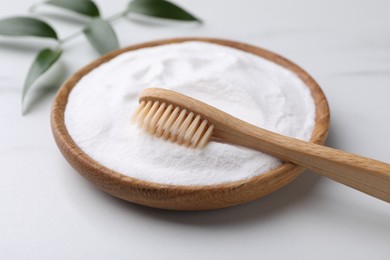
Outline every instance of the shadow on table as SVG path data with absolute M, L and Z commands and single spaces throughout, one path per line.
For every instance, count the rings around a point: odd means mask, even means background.
M 333 212 L 340 213 L 340 221 L 346 221 L 359 227 L 364 223 L 372 223 L 371 229 L 382 231 L 390 228 L 390 224 L 387 220 L 386 212 L 377 211 L 376 214 L 361 214 L 351 211 L 347 205 L 348 201 L 333 201 L 326 203 L 323 201 L 335 199 L 331 196 L 326 199 L 319 197 L 323 195 L 316 190 L 323 177 L 309 171 L 306 171 L 289 184 L 267 196 L 247 204 L 224 209 L 201 211 L 175 211 L 156 209 L 141 206 L 118 199 L 107 194 L 95 188 L 92 184 L 88 185 L 87 182 L 82 183 L 84 193 L 86 189 L 94 194 L 92 196 L 106 204 L 112 210 L 118 209 L 121 213 L 125 214 L 137 215 L 155 221 L 161 221 L 176 225 L 183 225 L 203 227 L 213 227 L 213 228 L 249 225 L 254 222 L 259 223 L 266 223 L 293 211 L 303 208 L 307 210 L 319 210 L 325 214 L 328 209 Z M 327 144 L 331 146 L 335 144 L 335 140 L 330 134 Z M 73 194 L 78 202 L 87 204 L 90 202 L 80 202 L 80 196 L 83 194 Z M 361 212 L 367 211 L 362 204 Z M 325 208 L 317 206 L 320 202 Z
M 118 209 L 121 213 L 126 212 L 133 215 L 140 215 L 144 218 L 149 218 L 158 221 L 163 221 L 186 225 L 203 226 L 223 226 L 240 225 L 245 223 L 249 223 L 253 221 L 259 222 L 274 218 L 309 196 L 311 192 L 319 181 L 321 177 L 306 170 L 302 175 L 297 177 L 293 182 L 267 196 L 252 202 L 243 205 L 222 209 L 203 211 L 177 211 L 156 209 L 138 205 L 116 198 L 101 191 L 91 184 L 86 181 L 82 183 L 82 187 L 83 192 L 93 193 L 92 197 L 102 201 L 102 203 L 109 205 L 110 210 Z M 84 204 L 79 200 L 84 195 L 78 192 L 72 195 L 78 203 Z M 85 193 L 84 197 L 89 197 Z
M 247 223 L 253 221 L 260 222 L 277 216 L 292 207 L 302 199 L 310 195 L 311 190 L 313 189 L 321 177 L 310 172 L 306 172 L 291 183 L 267 196 L 243 205 L 236 206 L 228 208 L 204 211 L 179 211 L 157 210 L 132 204 L 131 208 L 138 214 L 142 214 L 144 217 L 157 218 L 161 220 L 189 225 L 209 226 L 221 226 Z

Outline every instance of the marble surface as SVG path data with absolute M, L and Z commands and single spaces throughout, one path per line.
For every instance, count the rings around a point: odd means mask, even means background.
M 175 212 L 151 209 L 131 204 L 114 198 L 101 192 L 81 177 L 69 166 L 56 147 L 51 134 L 49 122 L 50 107 L 57 85 L 52 83 L 50 77 L 45 77 L 27 99 L 27 115 L 22 118 L 20 104 L 23 81 L 35 53 L 44 46 L 53 46 L 53 42 L 31 39 L 18 40 L 0 37 L 0 163 L 1 167 L 0 190 L 0 259 L 261 259 L 390 259 L 390 208 L 388 204 L 307 171 L 291 184 L 267 197 L 249 204 L 228 209 L 204 212 Z M 155 39 L 182 36 L 206 36 L 232 39 L 264 47 L 287 57 L 306 69 L 321 85 L 329 101 L 332 113 L 330 134 L 326 145 L 381 160 L 390 162 L 390 14 L 390 2 L 386 0 L 329 0 L 325 1 L 289 0 L 270 1 L 176 0 L 206 21 L 203 26 L 177 25 L 121 21 L 114 25 L 123 46 Z M 98 57 L 82 36 L 66 44 L 64 59 L 54 72 L 64 77 Z M 39 13 L 54 24 L 62 38 L 68 35 L 85 22 L 53 9 L 41 8 Z M 35 0 L 15 0 L 0 2 L 0 17 L 23 14 Z M 126 0 L 98 0 L 106 17 L 126 6 Z M 59 18 L 52 17 L 54 12 L 62 14 Z

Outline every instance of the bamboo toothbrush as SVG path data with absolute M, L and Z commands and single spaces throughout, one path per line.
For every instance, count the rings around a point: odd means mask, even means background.
M 255 126 L 236 118 L 205 103 L 173 91 L 156 88 L 150 88 L 144 90 L 140 95 L 140 104 L 132 118 L 132 122 L 136 123 L 146 131 L 158 137 L 162 137 L 173 142 L 194 148 L 203 148 L 211 140 L 235 144 L 258 150 L 272 155 L 281 159 L 295 163 L 320 174 L 370 195 L 390 203 L 390 164 L 348 153 L 335 149 L 303 141 L 275 133 Z

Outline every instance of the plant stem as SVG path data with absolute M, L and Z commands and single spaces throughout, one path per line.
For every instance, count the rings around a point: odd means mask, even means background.
M 60 45 L 63 45 L 64 43 L 69 41 L 77 37 L 83 33 L 83 30 L 79 30 L 81 31 L 78 31 L 64 38 L 59 40 Z
M 84 31 L 84 29 L 81 30 L 76 32 L 64 38 L 59 40 L 59 44 L 62 45 L 67 42 L 76 38 L 80 35 L 82 35 Z M 122 12 L 115 14 L 105 19 L 106 22 L 111 23 L 111 24 L 120 19 L 124 17 L 127 13 L 128 12 Z
M 106 19 L 107 22 L 112 23 L 124 17 L 127 13 L 127 11 L 123 11 L 123 12 L 118 13 L 111 16 Z

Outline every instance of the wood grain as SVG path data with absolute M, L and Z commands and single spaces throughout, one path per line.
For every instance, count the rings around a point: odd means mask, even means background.
M 212 137 L 215 141 L 230 143 L 258 150 L 272 155 L 286 161 L 292 162 L 299 165 L 375 197 L 385 201 L 390 202 L 390 164 L 348 153 L 339 150 L 281 135 L 253 125 L 232 116 L 214 107 L 200 101 L 174 91 L 158 88 L 147 88 L 140 93 L 140 101 L 156 101 L 180 107 L 182 111 L 192 112 L 201 116 L 201 120 L 207 119 L 208 123 L 214 126 Z
M 249 52 L 269 60 L 282 66 L 296 74 L 310 90 L 316 105 L 316 112 L 315 127 L 309 142 L 320 144 L 324 144 L 329 128 L 329 110 L 327 101 L 321 89 L 308 73 L 288 60 L 276 54 L 258 47 L 227 40 L 204 38 L 176 38 L 165 40 L 155 41 L 132 46 L 111 52 L 83 68 L 70 77 L 60 88 L 53 103 L 51 115 L 51 125 L 54 138 L 61 152 L 74 169 L 105 192 L 122 199 L 135 203 L 151 207 L 176 210 L 204 210 L 228 207 L 245 203 L 262 197 L 280 188 L 290 182 L 302 172 L 304 168 L 291 163 L 285 163 L 274 169 L 258 176 L 243 180 L 216 185 L 200 186 L 191 186 L 169 185 L 149 182 L 126 176 L 100 165 L 81 150 L 69 135 L 64 122 L 64 113 L 69 94 L 72 89 L 83 76 L 102 64 L 123 53 L 137 49 L 188 41 L 200 41 L 223 45 Z M 133 111 L 129 111 L 129 121 L 131 116 Z

